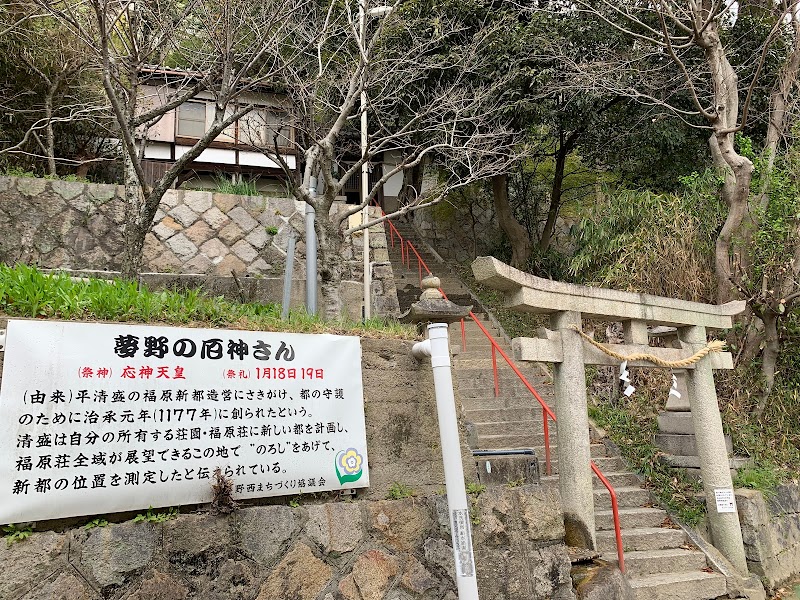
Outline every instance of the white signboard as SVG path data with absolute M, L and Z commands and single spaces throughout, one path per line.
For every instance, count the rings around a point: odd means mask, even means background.
M 733 489 L 729 488 L 715 488 L 714 490 L 717 513 L 733 513 L 737 512 L 735 500 L 735 494 Z
M 234 498 L 243 499 L 369 486 L 359 338 L 353 337 L 126 325 L 11 320 L 8 325 L 0 398 L 0 523 L 20 522 L 166 506 L 210 502 L 214 470 L 218 468 L 234 482 Z

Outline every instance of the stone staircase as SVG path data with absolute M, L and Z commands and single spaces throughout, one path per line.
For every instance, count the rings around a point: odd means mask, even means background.
M 627 576 L 638 600 L 708 600 L 726 594 L 726 577 L 709 569 L 704 554 L 691 545 L 684 531 L 672 524 L 664 510 L 654 506 L 652 497 L 620 457 L 612 454 L 604 443 L 591 443 L 591 453 L 593 460 L 613 486 L 617 495 Z M 461 327 L 458 322 L 450 326 L 454 380 L 463 404 L 465 420 L 475 428 L 471 443 L 481 450 L 533 448 L 540 462 L 542 485 L 558 487 L 557 428 L 550 422 L 551 461 L 552 475 L 545 475 L 545 451 L 541 407 L 499 354 L 497 355 L 499 395 L 495 396 L 490 343 L 480 328 L 472 321 L 466 321 L 466 349 L 461 348 Z M 607 561 L 617 563 L 616 542 L 609 494 L 598 478 L 594 477 L 594 493 L 597 549 Z M 451 300 L 461 305 L 474 303 L 469 291 L 458 278 L 450 274 L 418 240 L 413 228 L 403 223 L 395 225 L 403 237 L 413 243 L 423 260 L 441 280 L 442 288 Z M 390 250 L 401 312 L 419 298 L 419 273 L 416 257 L 412 252 L 410 269 L 401 263 L 399 248 Z M 553 391 L 547 374 L 539 366 L 520 363 L 518 367 L 550 407 L 554 407 Z M 507 355 L 513 358 L 511 349 L 502 332 L 476 307 L 473 312 Z

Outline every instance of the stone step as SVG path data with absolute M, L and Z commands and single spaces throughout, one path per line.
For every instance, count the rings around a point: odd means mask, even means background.
M 626 508 L 643 507 L 652 503 L 649 491 L 636 486 L 614 487 L 617 498 L 619 509 Z M 594 502 L 595 510 L 611 510 L 610 496 L 608 492 L 605 488 L 594 488 Z M 602 468 L 598 463 L 598 467 Z
M 499 397 L 494 397 L 494 386 L 490 379 L 491 386 L 487 387 L 482 379 L 479 385 L 468 385 L 469 381 L 466 382 L 457 380 L 457 390 L 458 394 L 462 400 L 470 399 L 491 400 L 497 400 L 512 397 L 519 397 L 530 398 L 538 406 L 540 406 L 531 393 L 524 385 L 514 386 L 504 386 Z M 530 382 L 548 404 L 552 405 L 549 399 L 552 399 L 552 393 L 548 388 L 544 387 L 540 390 L 534 381 L 529 379 Z
M 460 328 L 458 327 L 449 331 L 451 345 L 458 348 L 460 356 L 468 356 L 471 354 L 475 354 L 477 358 L 491 358 L 492 343 L 483 333 L 471 335 L 465 331 L 466 343 L 466 350 L 462 346 L 462 340 Z M 513 360 L 512 348 L 504 338 L 493 336 L 497 346 L 505 352 Z M 497 356 L 502 359 L 498 352 Z
M 668 454 L 683 456 L 697 456 L 698 454 L 694 435 L 664 434 L 659 433 L 655 435 L 655 444 L 663 451 Z M 732 453 L 732 439 L 728 434 L 725 438 L 726 448 L 729 455 Z
M 710 600 L 726 594 L 726 582 L 725 577 L 717 573 L 709 573 L 702 571 L 679 572 L 649 575 L 630 578 L 629 582 L 634 591 L 637 600 Z
M 657 458 L 661 462 L 669 466 L 690 469 L 700 469 L 700 460 L 698 456 L 677 456 L 666 454 L 659 454 Z M 729 460 L 729 465 L 731 469 L 737 469 L 752 464 L 752 459 L 744 457 L 734 457 Z
M 476 380 L 455 380 L 459 395 L 462 400 L 472 399 L 476 400 L 491 401 L 498 398 L 522 398 L 529 399 L 533 408 L 542 406 L 531 391 L 519 381 L 502 380 L 498 381 L 498 394 L 494 395 L 495 385 L 492 380 L 480 379 Z M 533 388 L 547 405 L 554 411 L 555 399 L 550 388 L 535 381 L 528 380 Z
M 623 550 L 639 551 L 658 550 L 677 548 L 686 543 L 686 535 L 683 530 L 667 528 L 649 527 L 651 528 L 622 528 Z M 597 550 L 604 553 L 616 552 L 616 539 L 614 530 L 605 530 L 596 532 Z
M 524 436 L 529 435 L 538 437 L 543 435 L 542 422 L 540 417 L 539 421 L 532 418 L 531 420 L 511 420 L 487 422 L 478 422 L 472 421 L 480 437 L 498 435 L 519 435 Z M 556 433 L 556 427 L 551 427 L 550 434 L 551 443 L 555 443 Z M 541 445 L 544 441 L 538 443 L 537 445 Z M 517 412 L 513 410 L 508 412 Z
M 543 442 L 543 434 L 513 435 L 479 435 L 479 449 L 499 449 L 522 448 L 531 448 L 535 450 L 543 465 L 545 454 Z M 592 444 L 590 448 L 592 460 L 605 457 L 606 448 L 601 444 Z M 557 452 L 557 447 L 554 436 L 551 435 L 551 462 L 556 460 Z M 602 469 L 599 464 L 598 467 Z
M 533 448 L 537 446 L 542 446 L 544 442 L 543 438 L 543 434 L 529 434 L 511 435 L 507 434 L 483 435 L 478 430 L 478 449 L 502 449 L 525 448 Z
M 658 527 L 668 515 L 663 509 L 655 508 L 632 507 L 619 510 L 621 528 L 629 528 Z M 595 523 L 597 531 L 613 530 L 614 526 L 613 521 L 613 514 L 611 510 L 601 510 L 595 512 Z M 604 475 L 608 476 L 608 474 L 604 472 Z
M 493 362 L 489 351 L 487 356 L 482 357 L 480 356 L 475 357 L 458 355 L 454 357 L 454 366 L 457 371 L 466 370 L 479 370 L 487 372 L 488 375 L 493 378 Z M 498 378 L 502 375 L 518 376 L 512 371 L 503 357 L 498 354 L 495 361 L 498 369 Z M 525 371 L 521 370 L 524 376 Z
M 640 481 L 636 475 L 628 471 L 605 471 L 598 464 L 598 467 L 609 482 L 615 489 L 621 487 L 635 487 L 640 485 Z M 558 475 L 544 476 L 541 479 L 542 485 L 558 485 Z M 600 488 L 605 489 L 604 485 L 598 477 L 593 476 L 594 488 Z M 660 521 L 652 526 L 660 525 Z
M 625 561 L 626 575 L 630 578 L 658 574 L 663 574 L 683 572 L 695 572 L 700 571 L 707 566 L 705 555 L 700 551 L 681 548 L 669 548 L 669 549 L 638 551 L 625 551 L 624 555 Z M 614 564 L 619 563 L 615 548 L 602 556 L 604 560 Z
M 493 392 L 495 383 L 493 374 L 491 370 L 471 369 L 462 369 L 456 368 L 454 371 L 454 380 L 458 385 L 460 389 L 474 387 L 483 388 L 485 392 Z M 527 388 L 517 375 L 507 368 L 498 369 L 498 383 L 501 393 L 518 387 L 527 391 Z M 537 387 L 547 388 L 551 388 L 542 382 L 543 378 L 539 378 L 532 374 L 526 373 L 523 369 L 522 373 L 530 384 L 543 396 L 549 392 L 545 389 L 539 391 Z
M 485 334 L 488 333 L 497 342 L 502 345 L 504 351 L 508 354 L 508 343 L 501 333 L 493 326 L 489 324 L 485 325 L 486 333 L 471 321 L 465 321 L 464 333 L 467 340 L 467 348 L 470 348 L 471 343 L 483 343 L 488 347 L 490 344 L 489 337 Z M 450 327 L 449 332 L 451 341 L 461 341 L 461 331 L 460 322 L 457 322 Z
M 468 339 L 465 351 L 462 346 L 460 332 L 452 333 L 450 339 L 451 349 L 454 359 L 485 359 L 488 357 L 491 361 L 491 353 L 492 345 L 487 341 L 484 343 L 474 343 Z M 500 348 L 513 360 L 510 347 L 502 340 L 498 340 Z M 497 356 L 501 361 L 505 362 L 498 352 Z
M 626 466 L 620 457 L 599 456 L 597 457 L 592 457 L 592 460 L 604 474 L 618 470 L 625 469 Z M 532 447 L 539 461 L 540 472 L 542 477 L 547 477 L 546 457 L 545 450 L 543 446 Z M 551 475 L 557 476 L 559 472 L 558 467 L 558 461 L 555 447 L 551 451 Z M 610 509 L 610 504 L 602 510 Z M 557 487 L 557 483 L 552 485 Z M 606 488 L 602 488 L 604 492 Z
M 464 409 L 468 411 L 475 410 L 493 410 L 516 409 L 532 409 L 537 412 L 541 412 L 540 405 L 532 395 L 528 394 L 527 396 L 514 396 L 508 397 L 500 396 L 498 399 L 492 396 L 480 398 L 461 398 L 461 402 Z M 550 420 L 550 429 L 555 431 L 555 425 Z
M 471 409 L 465 410 L 465 416 L 467 420 L 477 425 L 492 421 L 499 422 L 536 421 L 538 417 L 538 430 L 541 431 L 541 410 L 527 408 L 513 408 Z

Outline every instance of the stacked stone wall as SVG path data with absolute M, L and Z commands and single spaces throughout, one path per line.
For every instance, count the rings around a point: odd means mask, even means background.
M 800 484 L 795 482 L 780 485 L 772 496 L 765 498 L 761 491 L 742 489 L 736 491 L 736 497 L 748 567 L 751 572 L 761 577 L 768 591 L 774 591 L 783 583 L 796 577 L 800 572 Z
M 245 196 L 186 190 L 167 190 L 150 232 L 146 237 L 143 252 L 144 271 L 158 273 L 204 275 L 214 277 L 249 276 L 282 279 L 290 230 L 303 231 L 304 204 L 289 198 Z M 119 271 L 122 264 L 124 222 L 124 189 L 120 186 L 30 178 L 0 177 L 0 261 L 8 264 L 27 263 L 50 269 Z M 396 316 L 399 311 L 383 226 L 371 228 L 370 246 L 374 263 L 373 310 L 376 314 Z M 347 262 L 345 280 L 363 281 L 363 235 L 357 234 L 346 238 L 343 254 Z M 305 277 L 305 245 L 300 239 L 296 246 L 294 273 L 296 279 Z M 349 298 L 348 307 L 352 317 L 362 314 L 352 285 L 346 285 L 343 293 Z M 332 210 L 343 211 L 345 207 L 337 204 Z
M 477 256 L 511 254 L 510 246 L 505 235 L 499 228 L 494 207 L 484 202 L 472 201 L 470 207 L 470 202 L 462 202 L 442 204 L 430 210 L 416 211 L 413 217 L 413 223 L 420 234 L 444 259 L 462 263 L 474 260 Z M 570 254 L 574 249 L 574 242 L 571 236 L 571 230 L 575 223 L 574 219 L 558 217 L 551 245 L 560 252 Z
M 9 600 L 98 600 L 105 597 L 123 600 L 456 600 L 455 571 L 444 496 L 391 500 L 318 503 L 294 507 L 278 505 L 244 507 L 225 517 L 202 511 L 180 515 L 161 524 L 127 521 L 89 529 L 81 528 L 35 533 L 27 540 L 9 546 L 0 543 L 0 597 Z M 474 537 L 479 588 L 482 598 L 514 600 L 553 599 L 574 600 L 566 549 L 560 542 L 563 531 L 557 498 L 539 488 L 499 488 L 488 489 L 474 504 Z

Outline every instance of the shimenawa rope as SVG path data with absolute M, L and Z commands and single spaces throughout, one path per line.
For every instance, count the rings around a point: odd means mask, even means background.
M 640 353 L 627 356 L 613 351 L 599 343 L 583 332 L 575 324 L 570 327 L 581 335 L 580 336 L 607 355 L 622 361 L 646 361 L 665 368 L 683 368 L 698 362 L 711 352 L 719 352 L 723 351 L 726 345 L 725 341 L 715 340 L 711 341 L 704 347 L 691 356 L 677 361 L 665 361 L 651 354 Z

